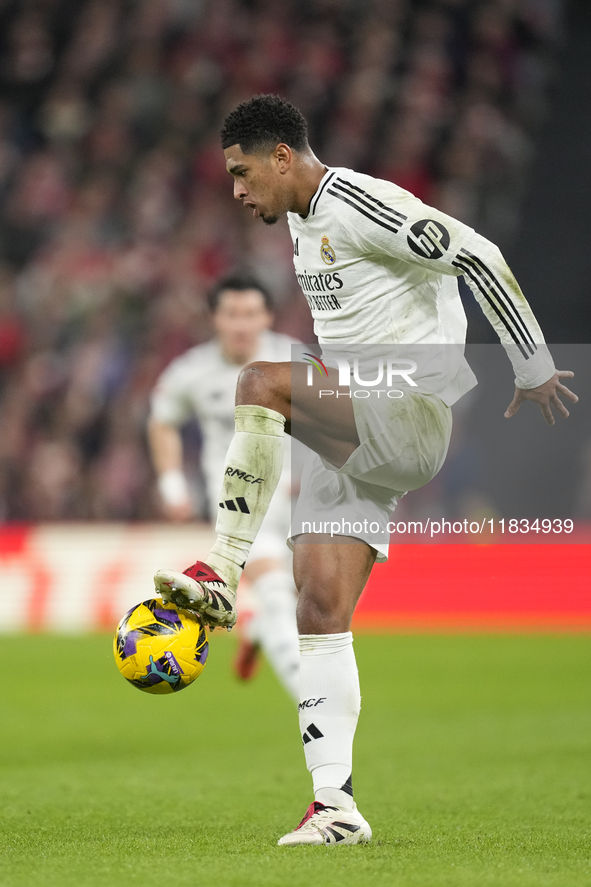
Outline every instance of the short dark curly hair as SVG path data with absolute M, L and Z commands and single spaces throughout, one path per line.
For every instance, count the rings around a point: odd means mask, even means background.
M 207 294 L 207 301 L 209 309 L 213 314 L 217 310 L 223 293 L 228 290 L 243 292 L 251 290 L 256 290 L 261 293 L 267 310 L 272 313 L 274 308 L 273 299 L 269 290 L 264 286 L 260 280 L 248 271 L 241 271 L 239 270 L 217 281 Z
M 225 119 L 221 134 L 223 150 L 237 143 L 244 154 L 252 154 L 265 149 L 272 150 L 278 143 L 285 143 L 298 152 L 308 147 L 308 133 L 306 121 L 299 109 L 289 102 L 277 95 L 263 94 L 254 97 L 238 105 Z

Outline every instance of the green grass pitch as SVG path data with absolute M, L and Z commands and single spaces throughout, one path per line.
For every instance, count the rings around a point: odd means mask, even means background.
M 298 822 L 312 797 L 294 710 L 266 666 L 253 684 L 239 685 L 232 677 L 229 666 L 235 640 L 216 632 L 207 668 L 194 686 L 172 697 L 151 697 L 126 684 L 115 669 L 108 637 L 3 637 L 4 662 L 0 724 L 0 886 L 9 887 L 108 887 L 122 885 L 189 887 L 387 887 L 588 887 L 591 883 L 590 837 L 591 791 L 591 725 L 588 636 L 360 636 L 355 639 L 363 697 L 354 768 L 357 803 L 374 828 L 374 841 L 366 847 L 277 848 L 275 839 Z

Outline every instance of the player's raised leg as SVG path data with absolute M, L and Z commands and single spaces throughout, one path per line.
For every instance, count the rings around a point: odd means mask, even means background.
M 314 799 L 300 825 L 279 840 L 279 845 L 361 843 L 371 840 L 371 828 L 357 809 L 353 796 L 352 763 L 352 748 L 360 707 L 360 689 L 350 624 L 355 606 L 368 578 L 375 559 L 375 551 L 363 541 L 341 537 L 337 540 L 327 537 L 319 542 L 319 536 L 301 535 L 294 542 L 294 575 L 299 593 L 298 624 L 300 635 L 300 687 L 299 720 L 307 767 L 313 777 Z
M 217 539 L 205 563 L 198 562 L 183 573 L 161 570 L 155 576 L 156 589 L 164 599 L 171 599 L 179 606 L 195 609 L 213 624 L 232 626 L 236 620 L 235 602 L 237 586 L 251 546 L 259 529 L 279 480 L 283 465 L 283 441 L 285 418 L 278 411 L 254 404 L 237 406 L 235 412 L 235 433 L 228 451 L 216 526 Z
M 235 416 L 236 430 L 228 451 L 216 523 L 216 542 L 204 562 L 198 562 L 183 572 L 160 570 L 154 575 L 156 590 L 164 599 L 201 613 L 210 624 L 231 627 L 236 621 L 236 589 L 251 547 L 269 506 L 281 474 L 283 463 L 283 442 L 284 426 L 291 430 L 292 420 L 302 441 L 337 466 L 344 464 L 359 443 L 350 398 L 331 399 L 331 405 L 322 404 L 306 384 L 306 367 L 302 364 L 257 362 L 246 366 L 238 380 Z M 331 384 L 338 387 L 337 373 L 331 370 Z

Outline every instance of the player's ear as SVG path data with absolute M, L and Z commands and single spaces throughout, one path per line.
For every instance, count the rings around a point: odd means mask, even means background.
M 273 156 L 281 174 L 283 174 L 289 170 L 293 160 L 293 153 L 291 148 L 285 143 L 280 143 L 274 148 Z

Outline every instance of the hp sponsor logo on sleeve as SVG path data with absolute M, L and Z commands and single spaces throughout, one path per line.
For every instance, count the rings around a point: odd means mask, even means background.
M 413 224 L 407 237 L 407 241 L 412 251 L 423 258 L 432 259 L 436 259 L 441 258 L 449 246 L 450 242 L 450 235 L 446 228 L 440 223 L 434 220 L 424 219 Z

